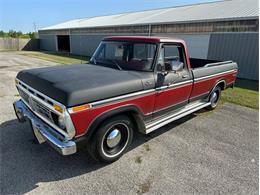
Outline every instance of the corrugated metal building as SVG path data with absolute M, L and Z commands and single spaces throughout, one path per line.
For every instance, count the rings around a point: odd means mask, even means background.
M 136 12 L 131 12 L 112 15 L 93 17 L 81 19 L 76 19 L 52 26 L 44 28 L 39 31 L 41 49 L 52 51 L 67 51 L 73 54 L 91 56 L 101 39 L 106 36 L 115 35 L 137 35 L 177 37 L 184 39 L 187 43 L 190 52 L 190 56 L 196 58 L 203 58 L 223 60 L 232 60 L 238 62 L 239 66 L 239 77 L 247 79 L 258 80 L 259 62 L 258 54 L 259 50 L 258 44 L 259 28 L 258 0 L 227 0 L 221 1 L 182 6 L 151 10 Z

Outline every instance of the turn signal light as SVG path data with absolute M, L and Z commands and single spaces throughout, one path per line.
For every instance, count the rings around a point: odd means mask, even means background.
M 71 108 L 72 112 L 77 112 L 89 109 L 92 107 L 90 104 L 86 104 L 82 105 Z
M 58 105 L 54 105 L 54 109 L 59 112 L 62 113 L 63 113 L 63 111 L 62 107 Z

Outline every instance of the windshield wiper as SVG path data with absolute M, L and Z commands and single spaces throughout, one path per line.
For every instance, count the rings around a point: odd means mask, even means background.
M 116 69 L 123 70 L 118 64 L 115 60 L 105 60 L 107 61 L 94 59 L 89 62 L 92 63 L 96 65 L 103 66 L 107 67 L 112 68 L 111 65 L 114 67 L 116 67 Z
M 114 65 L 120 70 L 122 70 L 122 69 L 118 63 L 114 60 L 111 60 L 111 61 L 113 64 Z

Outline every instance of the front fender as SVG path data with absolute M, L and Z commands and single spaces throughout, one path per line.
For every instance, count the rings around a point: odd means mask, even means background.
M 124 114 L 130 117 L 134 123 L 134 124 L 139 132 L 145 132 L 144 114 L 143 116 L 143 114 L 137 106 L 133 105 L 126 105 L 124 106 L 118 107 L 107 111 L 103 113 L 96 118 L 94 120 L 90 125 L 86 132 L 85 136 L 84 134 L 84 139 L 89 140 L 91 137 L 95 132 L 95 131 L 101 123 L 107 119 L 120 114 Z

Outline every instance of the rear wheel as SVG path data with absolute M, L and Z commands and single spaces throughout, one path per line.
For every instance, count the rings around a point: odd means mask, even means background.
M 207 109 L 212 110 L 216 108 L 220 99 L 221 93 L 221 88 L 218 86 L 216 86 L 211 93 L 209 98 L 209 102 L 211 103 L 207 108 Z
M 89 141 L 88 148 L 89 154 L 97 160 L 105 162 L 111 162 L 115 161 L 120 158 L 123 154 L 128 148 L 132 141 L 133 135 L 133 126 L 129 117 L 125 116 L 126 115 L 122 115 L 120 116 L 116 116 L 103 122 Z

